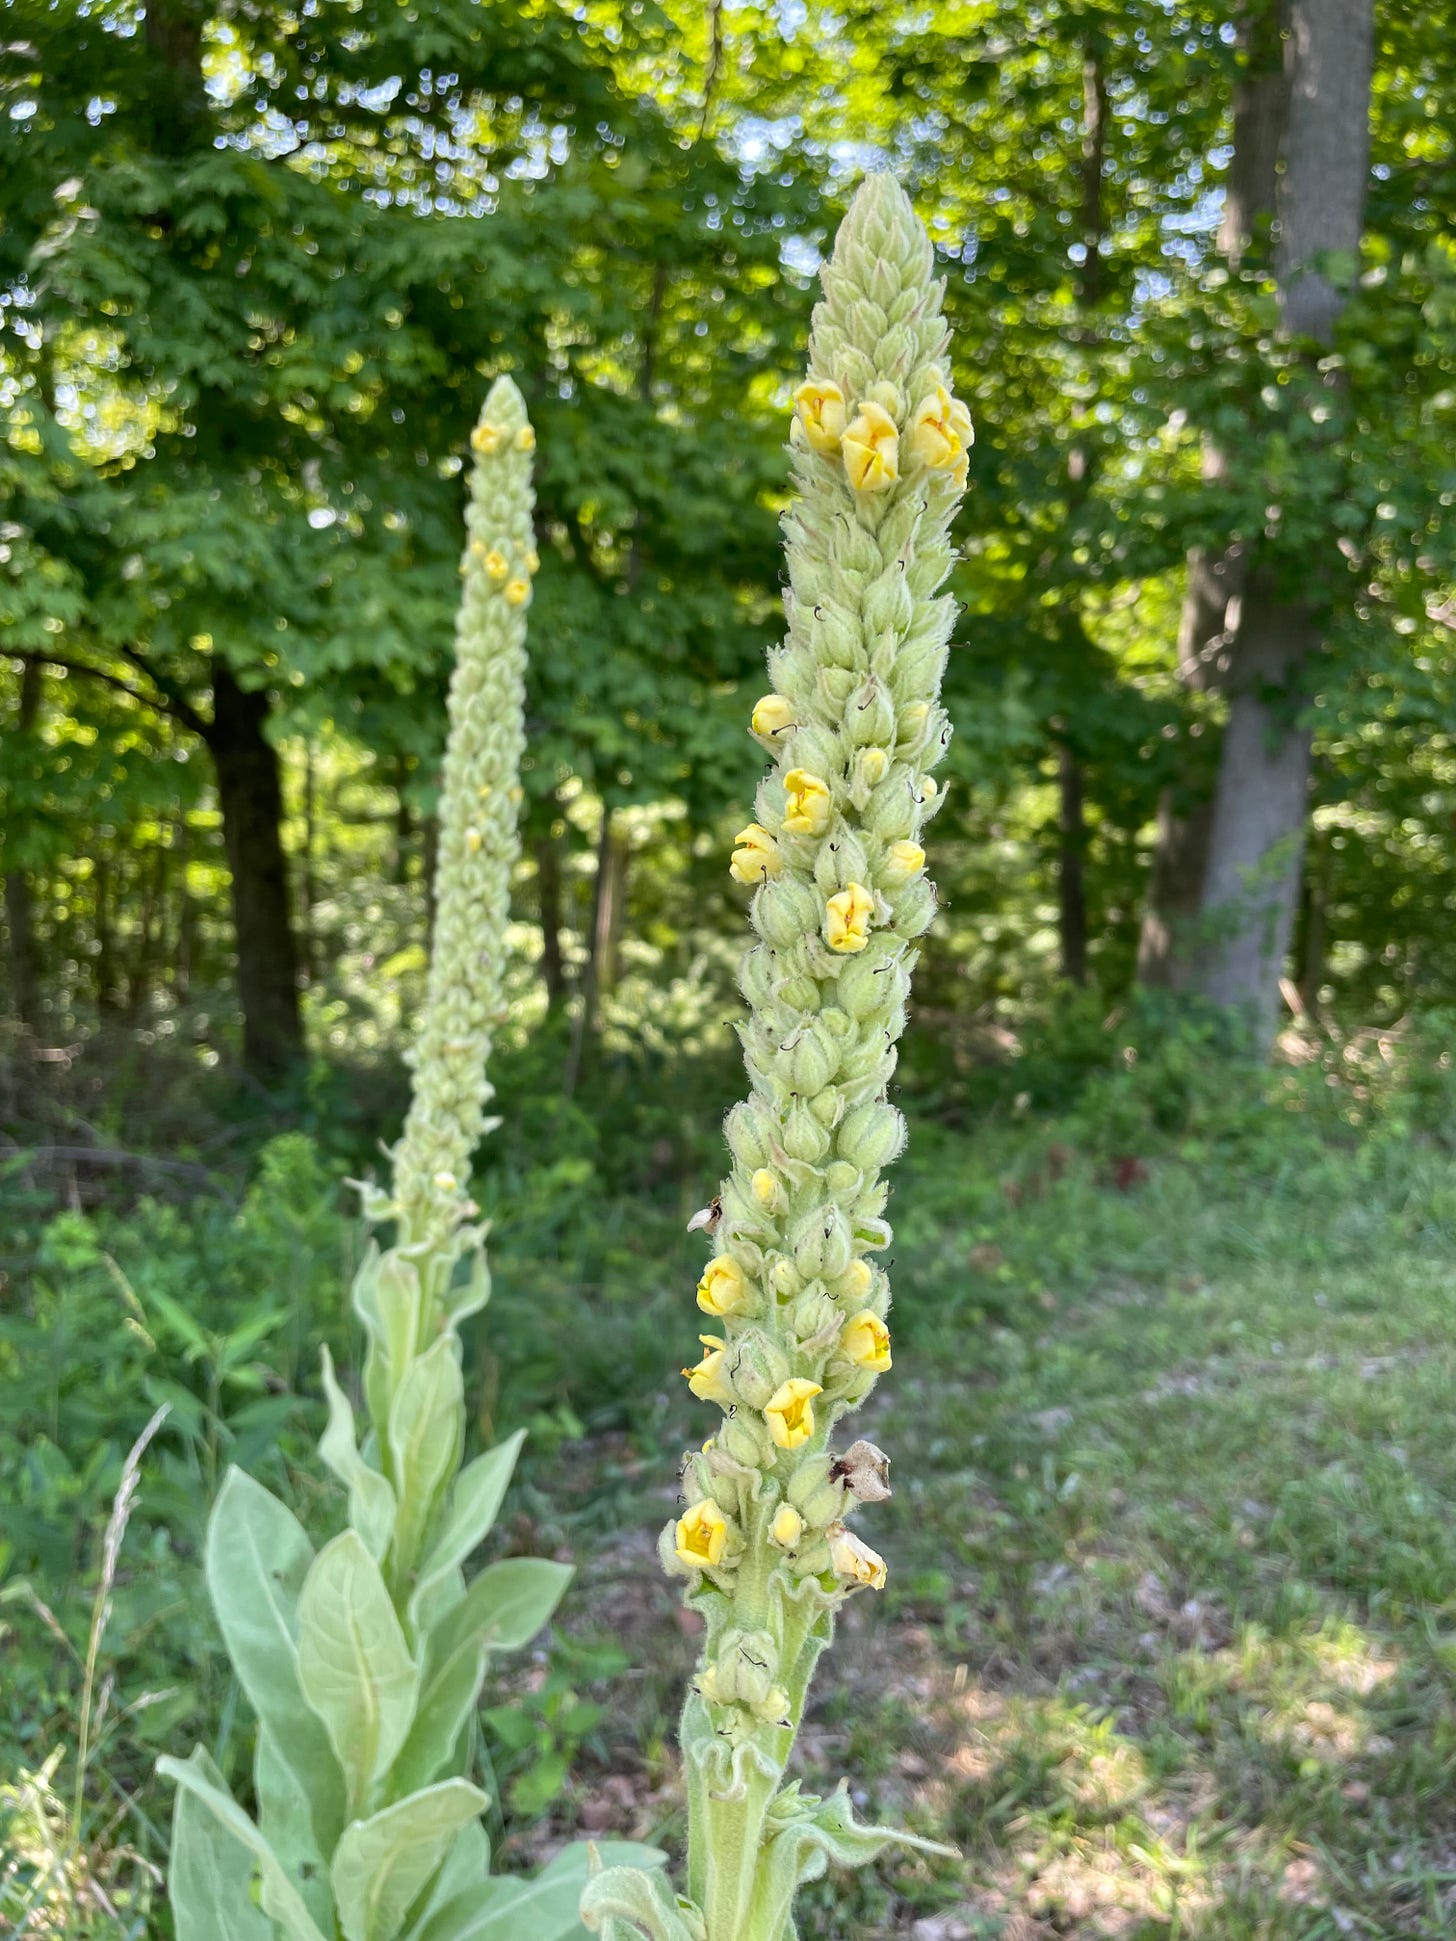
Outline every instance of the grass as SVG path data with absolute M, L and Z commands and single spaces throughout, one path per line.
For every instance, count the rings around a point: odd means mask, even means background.
M 1441 1153 L 1409 1146 L 1404 1177 L 1374 1190 L 1389 1156 L 1366 1152 L 1345 1170 L 1348 1200 L 1305 1209 L 1297 1180 L 1281 1191 L 1255 1179 L 1200 1192 L 1199 1169 L 1156 1161 L 1128 1191 L 1076 1156 L 1029 1201 L 1014 1179 L 935 1232 L 940 1272 L 978 1255 L 959 1285 L 942 1283 L 943 1315 L 920 1313 L 867 1425 L 895 1458 L 896 1498 L 864 1523 L 892 1563 L 889 1596 L 852 1606 L 802 1742 L 809 1782 L 826 1785 L 848 1770 L 869 1811 L 958 1842 L 965 1861 L 935 1870 L 920 1862 L 809 1890 L 804 1941 L 1099 1939 L 1313 1941 L 1348 1935 L 1417 1941 L 1456 1933 L 1456 1461 L 1451 1231 L 1432 1209 L 1450 1205 L 1456 1172 Z M 666 1465 L 653 1459 L 640 1492 L 641 1536 L 590 1564 L 577 1622 L 606 1623 L 639 1669 L 594 1693 L 626 1727 L 574 1783 L 590 1823 L 677 1837 L 668 1717 L 692 1654 L 666 1591 L 651 1583 L 648 1531 L 668 1510 Z M 977 1325 L 967 1285 L 989 1273 L 1010 1307 L 1004 1269 L 1041 1239 L 1067 1274 L 1011 1275 L 1024 1297 L 1011 1325 Z M 638 1775 L 620 1815 L 602 1817 L 608 1771 Z M 627 1511 L 618 1469 L 611 1520 Z M 909 1275 L 927 1299 L 925 1259 Z
M 1346 1935 L 1413 1941 L 1456 1933 L 1456 1438 L 1451 1432 L 1456 1192 L 1449 1087 L 1424 1128 L 1396 1101 L 1356 1129 L 1307 1084 L 1276 1083 L 1273 1104 L 1219 1078 L 1184 1096 L 1185 1070 L 1173 1063 L 1049 1119 L 1009 1106 L 970 1132 L 911 1104 L 913 1143 L 895 1188 L 896 1365 L 863 1425 L 894 1457 L 895 1498 L 862 1522 L 892 1564 L 889 1593 L 851 1605 L 801 1741 L 803 1776 L 823 1788 L 849 1772 L 863 1811 L 957 1842 L 962 1863 L 895 1862 L 805 1894 L 801 1941 L 1101 1941 L 1320 1941 Z M 498 1292 L 471 1347 L 470 1380 L 486 1434 L 526 1416 L 533 1442 L 504 1524 L 511 1547 L 574 1556 L 581 1568 L 554 1645 L 512 1665 L 487 1699 L 521 1708 L 527 1724 L 494 1733 L 493 1838 L 514 1867 L 576 1832 L 683 1837 L 673 1724 L 696 1645 L 655 1559 L 655 1535 L 674 1503 L 676 1453 L 705 1432 L 673 1373 L 696 1332 L 690 1290 L 702 1247 L 683 1230 L 721 1163 L 716 1140 L 683 1144 L 674 1094 L 633 1141 L 589 1141 L 586 1117 L 511 1144 L 486 1182 Z M 152 1330 L 60 1398 L 81 1430 L 117 1389 L 133 1415 L 171 1399 L 175 1411 L 144 1468 L 98 1679 L 108 1702 L 77 1827 L 74 1756 L 91 1582 L 60 1606 L 75 1641 L 59 1651 L 21 1597 L 0 1609 L 1 1716 L 18 1718 L 0 1797 L 0 1924 L 60 1853 L 74 1872 L 69 1915 L 43 1930 L 83 1941 L 166 1935 L 153 1871 L 170 1802 L 146 1776 L 162 1743 L 223 1732 L 206 1619 L 187 1597 L 208 1460 L 289 1428 L 288 1473 L 307 1514 L 321 1511 L 289 1381 L 313 1360 L 312 1327 L 280 1328 L 271 1289 L 309 1264 L 314 1321 L 339 1335 L 332 1294 L 353 1230 L 339 1223 L 327 1168 L 280 1141 L 271 1161 L 293 1184 L 220 1211 L 148 1213 L 107 1231 Z M 36 1271 L 76 1328 L 87 1288 L 102 1342 L 116 1296 L 89 1232 L 51 1227 Z M 115 1486 L 113 1469 L 63 1437 L 78 1480 L 36 1500 L 37 1558 L 95 1551 L 70 1533 L 75 1503 Z M 217 1351 L 157 1331 L 206 1284 Z M 42 1299 L 0 1328 L 19 1369 L 48 1310 Z

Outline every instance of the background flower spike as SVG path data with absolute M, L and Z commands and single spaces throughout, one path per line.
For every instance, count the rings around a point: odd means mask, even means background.
M 953 394 L 932 246 L 905 193 L 886 175 L 860 187 L 826 266 L 790 440 L 797 497 L 784 518 L 789 583 L 786 639 L 772 654 L 772 694 L 756 706 L 752 728 L 776 762 L 757 798 L 758 820 L 738 836 L 730 873 L 753 890 L 751 944 L 740 979 L 752 1011 L 743 1035 L 752 1094 L 729 1118 L 734 1159 L 698 1298 L 719 1331 L 687 1375 L 695 1397 L 723 1411 L 723 1426 L 684 1470 L 687 1501 L 659 1548 L 705 1620 L 703 1648 L 680 1728 L 690 1817 L 686 1893 L 672 1913 L 706 1941 L 787 1941 L 796 1889 L 835 1862 L 859 1863 L 899 1835 L 855 1826 L 843 1791 L 822 1803 L 783 1781 L 813 1670 L 846 1597 L 885 1583 L 886 1563 L 845 1521 L 887 1491 L 885 1457 L 866 1443 L 839 1460 L 832 1446 L 838 1424 L 891 1365 L 888 1279 L 877 1258 L 891 1238 L 878 1174 L 903 1145 L 903 1122 L 887 1098 L 918 940 L 933 916 L 922 830 L 940 795 L 930 774 L 949 738 L 938 700 L 954 606 L 941 589 L 952 562 L 949 527 L 965 484 L 971 418 Z M 665 1897 L 633 1902 L 605 1877 L 588 1885 L 582 1913 L 608 1930 L 662 1937 Z

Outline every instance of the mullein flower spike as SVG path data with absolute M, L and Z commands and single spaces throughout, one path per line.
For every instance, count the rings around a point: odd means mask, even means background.
M 371 1245 L 354 1285 L 354 1303 L 369 1336 L 364 1386 L 370 1433 L 360 1445 L 353 1409 L 324 1354 L 329 1419 L 319 1453 L 348 1489 L 348 1527 L 317 1553 L 284 1503 L 234 1469 L 209 1520 L 207 1583 L 239 1682 L 257 1714 L 256 1823 L 237 1805 L 205 1750 L 160 1764 L 178 1783 L 170 1884 L 178 1941 L 394 1941 L 406 1932 L 452 1938 L 491 1924 L 521 1941 L 556 1941 L 573 1923 L 520 1908 L 521 1883 L 492 1879 L 480 1814 L 489 1799 L 469 1778 L 486 1651 L 523 1646 L 551 1614 L 570 1573 L 558 1563 L 519 1557 L 490 1564 L 467 1582 L 463 1567 L 493 1526 L 521 1442 L 519 1435 L 460 1468 L 466 1423 L 458 1324 L 489 1298 L 483 1230 L 464 1188 L 491 1094 L 484 1065 L 502 1008 L 501 971 L 510 879 L 516 857 L 527 608 L 532 571 L 530 455 L 534 440 L 517 387 L 504 378 L 493 386 L 471 443 L 475 454 L 441 805 L 433 954 L 413 1052 L 412 1104 L 393 1158 L 392 1190 L 364 1188 L 365 1216 L 394 1224 L 392 1245 Z M 587 1874 L 585 1846 L 552 1863 L 559 1884 Z M 725 1546 L 709 1532 L 701 1554 L 722 1560 Z
M 898 1834 L 854 1825 L 843 1791 L 819 1802 L 783 1782 L 811 1674 L 846 1597 L 885 1583 L 886 1562 L 845 1525 L 860 1505 L 888 1496 L 887 1459 L 866 1441 L 835 1457 L 829 1446 L 838 1422 L 891 1366 L 888 1280 L 878 1258 L 891 1239 L 881 1170 L 903 1147 L 903 1120 L 887 1099 L 919 939 L 935 914 L 921 837 L 941 798 L 931 773 L 950 736 L 938 699 L 954 606 L 940 590 L 952 561 L 948 530 L 966 481 L 970 417 L 951 392 L 947 336 L 928 238 L 903 191 L 884 175 L 863 184 L 840 231 L 813 322 L 809 375 L 795 393 L 791 441 L 798 498 L 787 514 L 787 637 L 768 654 L 771 690 L 753 709 L 752 731 L 775 757 L 729 867 L 754 893 L 741 984 L 751 1012 L 743 1033 L 751 1093 L 726 1122 L 733 1163 L 697 1300 L 720 1328 L 687 1376 L 693 1395 L 723 1410 L 722 1428 L 684 1467 L 684 1510 L 663 1535 L 662 1556 L 706 1621 L 703 1654 L 681 1724 L 690 1818 L 685 1896 L 612 1870 L 589 1884 L 582 1912 L 613 1941 L 788 1941 L 796 1889 L 835 1863 L 867 1860 Z

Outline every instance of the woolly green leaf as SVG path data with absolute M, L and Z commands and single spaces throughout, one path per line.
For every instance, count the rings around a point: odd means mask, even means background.
M 409 1604 L 409 1617 L 417 1632 L 428 1628 L 428 1608 L 441 1581 L 461 1566 L 491 1529 L 507 1488 L 525 1436 L 524 1429 L 470 1463 L 455 1481 L 449 1512 L 424 1564 Z
M 256 1826 L 231 1797 L 218 1770 L 202 1748 L 197 1748 L 188 1762 L 165 1756 L 158 1761 L 158 1772 L 189 1790 L 215 1817 L 221 1826 L 252 1856 L 258 1870 L 263 1911 L 281 1926 L 289 1941 L 324 1941 L 322 1934 L 273 1851 Z
M 563 1850 L 539 1876 L 532 1880 L 492 1878 L 483 1894 L 479 1889 L 450 1901 L 420 1930 L 416 1941 L 528 1941 L 576 1941 L 584 1934 L 579 1909 L 592 1862 L 592 1843 L 578 1842 Z M 630 1842 L 611 1842 L 597 1848 L 598 1857 L 618 1871 L 645 1881 L 652 1877 L 636 1869 L 660 1866 L 664 1857 L 658 1850 Z M 696 1941 L 689 1929 L 682 1941 Z M 669 1932 L 669 1941 L 680 1941 Z
M 400 1801 L 369 1818 L 351 1823 L 342 1835 L 330 1870 L 339 1919 L 347 1941 L 395 1941 L 409 1911 L 444 1861 L 461 1827 L 477 1818 L 489 1802 L 487 1794 L 456 1777 Z
M 313 1834 L 309 1799 L 300 1787 L 296 1773 L 279 1752 L 269 1728 L 259 1728 L 254 1766 L 258 1825 L 319 1927 L 332 1934 L 334 1914 L 327 1867 Z
M 408 1735 L 418 1695 L 418 1675 L 378 1566 L 357 1533 L 349 1529 L 324 1548 L 311 1568 L 299 1601 L 298 1673 L 304 1697 L 323 1723 L 346 1777 L 349 1799 L 356 1809 L 367 1799 L 373 1780 L 388 1768 Z
M 540 1559 L 508 1559 L 488 1566 L 428 1633 L 422 1687 L 413 1724 L 390 1777 L 391 1792 L 410 1792 L 436 1778 L 448 1763 L 475 1704 L 489 1649 L 515 1649 L 532 1639 L 550 1617 L 571 1575 L 569 1567 Z
M 378 1561 L 385 1557 L 393 1530 L 396 1498 L 388 1480 L 365 1461 L 358 1451 L 352 1407 L 336 1379 L 330 1352 L 326 1344 L 322 1350 L 322 1379 L 328 1403 L 329 1419 L 318 1449 L 325 1463 L 350 1492 L 350 1520 Z
M 331 1852 L 344 1818 L 343 1784 L 328 1737 L 303 1700 L 296 1642 L 299 1595 L 313 1561 L 311 1545 L 291 1511 L 241 1470 L 231 1469 L 224 1483 L 208 1524 L 204 1567 L 208 1588 L 237 1676 L 261 1723 L 296 1780 L 298 1793 L 308 1802 L 317 1848 Z
M 398 1386 L 389 1414 L 388 1435 L 398 1500 L 394 1538 L 396 1568 L 403 1572 L 415 1563 L 422 1538 L 438 1500 L 459 1459 L 463 1412 L 463 1388 L 459 1362 L 459 1338 L 446 1332 L 426 1353 L 410 1361 Z
M 251 1899 L 254 1864 L 248 1851 L 192 1790 L 180 1785 L 175 1798 L 168 1884 L 178 1941 L 272 1941 L 271 1924 Z
M 460 1830 L 419 1914 L 409 1930 L 406 1941 L 419 1941 L 430 1920 L 452 1900 L 472 1894 L 478 1896 L 484 1893 L 489 1878 L 490 1848 L 488 1837 L 478 1821 L 472 1821 Z
M 674 1894 L 669 1882 L 661 1874 L 642 1872 L 638 1866 L 615 1863 L 589 1875 L 580 1899 L 580 1917 L 588 1931 L 601 1933 L 604 1941 L 634 1941 L 641 1935 L 652 1941 L 702 1941 L 706 1931 L 700 1911 L 690 1902 Z

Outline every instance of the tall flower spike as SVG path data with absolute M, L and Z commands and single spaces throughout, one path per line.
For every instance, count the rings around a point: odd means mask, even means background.
M 743 1035 L 751 1092 L 726 1123 L 733 1162 L 700 1295 L 723 1332 L 688 1376 L 694 1395 L 724 1411 L 723 1426 L 685 1466 L 685 1512 L 664 1533 L 661 1555 L 705 1620 L 703 1655 L 681 1722 L 690 1816 L 686 1895 L 613 1869 L 589 1884 L 582 1913 L 613 1941 L 787 1941 L 797 1887 L 835 1863 L 865 1861 L 901 1834 L 854 1824 L 844 1792 L 814 1801 L 783 1781 L 813 1669 L 847 1596 L 884 1585 L 885 1562 L 845 1525 L 860 1506 L 888 1494 L 882 1455 L 865 1485 L 863 1456 L 837 1458 L 829 1446 L 838 1422 L 891 1366 L 888 1279 L 875 1258 L 890 1242 L 881 1170 L 903 1146 L 903 1120 L 887 1099 L 917 948 L 936 906 L 924 869 L 923 828 L 942 798 L 930 774 L 950 736 L 938 699 L 952 619 L 949 527 L 965 481 L 970 415 L 953 396 L 932 247 L 905 194 L 881 175 L 861 186 L 826 266 L 790 443 L 798 495 L 787 514 L 787 637 L 769 655 L 772 695 L 756 709 L 754 729 L 776 759 L 756 798 L 753 842 L 775 867 L 733 873 L 756 884 L 741 982 L 751 1010 Z M 734 1543 L 709 1541 L 721 1522 L 735 1531 Z
M 178 1784 L 170 1887 L 178 1941 L 315 1941 L 397 1935 L 412 1905 L 432 1932 L 460 1934 L 490 1896 L 489 1844 L 478 1817 L 489 1799 L 469 1778 L 478 1693 L 489 1649 L 523 1644 L 550 1615 L 570 1573 L 554 1561 L 518 1557 L 488 1565 L 467 1583 L 463 1567 L 492 1527 L 521 1442 L 520 1434 L 459 1468 L 466 1423 L 458 1324 L 488 1299 L 484 1232 L 464 1191 L 490 1091 L 484 1067 L 498 1013 L 522 736 L 525 612 L 531 570 L 530 429 L 518 390 L 506 379 L 493 386 L 477 431 L 443 789 L 432 965 L 415 1043 L 412 1106 L 393 1156 L 393 1191 L 365 1188 L 365 1216 L 395 1223 L 392 1245 L 371 1245 L 356 1277 L 353 1301 L 370 1337 L 364 1383 L 370 1434 L 359 1439 L 354 1411 L 325 1356 L 323 1376 L 330 1414 L 319 1453 L 348 1490 L 348 1525 L 316 1554 L 289 1508 L 240 1471 L 231 1471 L 208 1524 L 207 1584 L 240 1683 L 259 1719 L 255 1823 L 234 1800 L 205 1750 L 160 1765 Z M 705 1533 L 687 1555 L 723 1558 L 728 1534 L 699 1514 Z M 544 1941 L 560 1927 L 523 1913 L 511 1935 Z M 585 1845 L 552 1867 L 587 1874 Z

